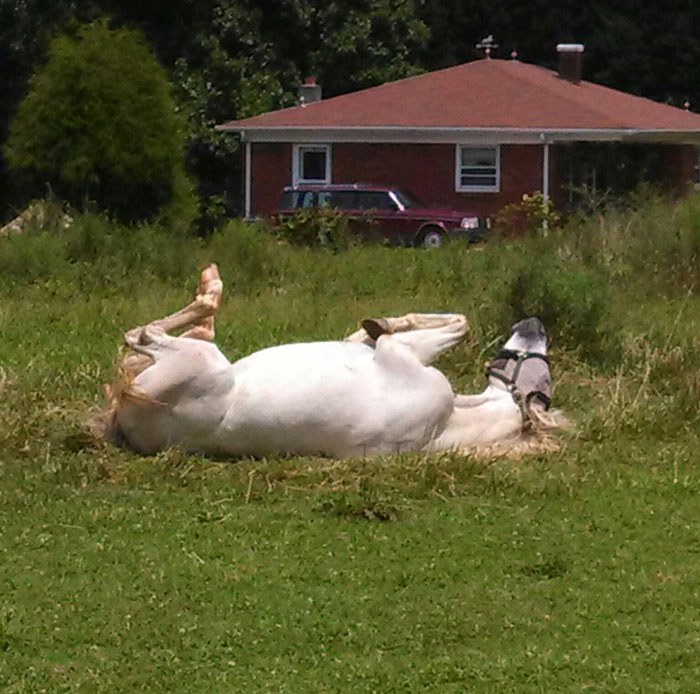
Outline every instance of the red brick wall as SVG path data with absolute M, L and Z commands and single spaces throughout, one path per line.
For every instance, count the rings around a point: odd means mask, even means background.
M 496 193 L 479 193 L 457 192 L 455 188 L 455 174 L 456 156 L 455 145 L 363 144 L 332 144 L 332 183 L 364 182 L 398 186 L 411 192 L 425 204 L 468 210 L 481 215 L 493 215 L 506 204 L 520 200 L 522 195 L 542 188 L 542 147 L 535 145 L 502 145 L 500 149 L 501 159 L 501 180 L 500 191 Z M 256 215 L 270 215 L 276 210 L 283 186 L 291 183 L 291 166 L 292 146 L 288 144 L 252 144 L 252 212 Z
M 501 147 L 501 197 L 494 213 L 507 204 L 520 201 L 525 193 L 530 194 L 534 192 L 543 190 L 543 147 L 539 145 L 510 145 Z M 551 178 L 554 167 L 554 159 L 550 149 L 550 190 L 551 188 Z
M 455 187 L 456 145 L 359 144 L 334 144 L 333 149 L 333 182 L 339 183 L 359 181 L 392 185 L 407 189 L 426 204 L 469 210 L 481 215 L 493 215 L 506 204 L 520 199 L 523 193 L 541 189 L 542 154 L 540 146 L 523 146 L 501 145 L 501 180 L 500 191 L 496 193 L 456 192 Z
M 292 144 L 262 143 L 253 143 L 251 153 L 252 182 L 251 211 L 252 216 L 267 216 L 275 213 L 278 208 L 283 187 L 291 183 Z
M 471 193 L 455 191 L 455 170 L 456 154 L 454 145 L 364 144 L 332 144 L 332 183 L 345 183 L 359 182 L 392 185 L 407 189 L 426 204 L 456 208 L 482 215 L 494 215 L 506 204 L 519 201 L 523 194 L 542 189 L 542 147 L 538 145 L 502 145 L 500 149 L 501 159 L 500 191 L 496 193 Z M 252 145 L 252 214 L 263 216 L 273 214 L 278 208 L 282 188 L 292 182 L 292 144 L 258 143 Z M 694 149 L 691 145 L 664 146 L 664 177 L 672 187 L 682 191 L 693 177 Z M 550 190 L 555 201 L 561 203 L 563 199 L 559 189 L 562 182 L 557 163 L 557 147 L 550 147 Z

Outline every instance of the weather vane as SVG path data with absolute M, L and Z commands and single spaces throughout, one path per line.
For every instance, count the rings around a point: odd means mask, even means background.
M 496 48 L 498 48 L 498 44 L 495 43 L 492 33 L 486 37 L 481 40 L 476 46 L 477 49 L 483 50 L 486 56 L 490 58 L 491 51 Z

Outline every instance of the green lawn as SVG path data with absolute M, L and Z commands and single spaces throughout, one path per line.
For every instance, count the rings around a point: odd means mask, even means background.
M 692 460 L 679 461 L 677 473 L 666 450 L 637 451 L 644 461 L 612 459 L 591 470 L 584 459 L 572 464 L 565 452 L 531 463 L 472 464 L 473 479 L 449 488 L 438 483 L 410 497 L 383 488 L 372 468 L 398 464 L 394 460 L 352 464 L 352 476 L 359 490 L 329 492 L 305 475 L 305 462 L 287 461 L 285 480 L 264 481 L 279 472 L 274 462 L 242 462 L 237 470 L 197 458 L 146 460 L 136 479 L 59 483 L 51 465 L 2 492 L 2 607 L 0 613 L 0 676 L 5 691 L 322 692 L 464 691 L 573 692 L 692 692 L 700 676 L 697 611 L 700 550 L 697 527 L 699 479 Z M 449 477 L 460 460 L 447 457 L 434 463 L 432 475 Z M 419 479 L 428 462 L 412 471 Z M 520 465 L 534 466 L 521 476 Z

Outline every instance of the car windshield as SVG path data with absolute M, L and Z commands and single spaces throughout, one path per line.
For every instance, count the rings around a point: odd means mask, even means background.
M 396 189 L 392 189 L 392 193 L 403 208 L 405 209 L 413 207 L 422 207 L 421 203 L 417 200 L 411 195 L 405 191 L 400 190 Z

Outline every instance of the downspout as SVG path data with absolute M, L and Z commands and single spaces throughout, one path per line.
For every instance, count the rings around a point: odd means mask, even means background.
M 252 160 L 251 144 L 249 141 L 245 141 L 245 203 L 245 218 L 250 220 L 251 216 L 252 184 L 252 172 L 251 168 Z M 242 138 L 245 138 L 245 133 L 242 133 Z
M 543 146 L 543 163 L 542 186 L 542 190 L 544 201 L 547 202 L 550 197 L 550 153 L 549 149 L 550 145 L 548 141 L 544 141 Z M 543 140 L 544 136 L 542 136 Z
M 543 158 L 542 181 L 542 192 L 545 205 L 549 202 L 550 196 L 550 144 L 545 138 L 544 134 L 540 134 L 543 141 Z M 548 222 L 545 218 L 543 221 L 543 229 L 547 230 L 548 226 Z

